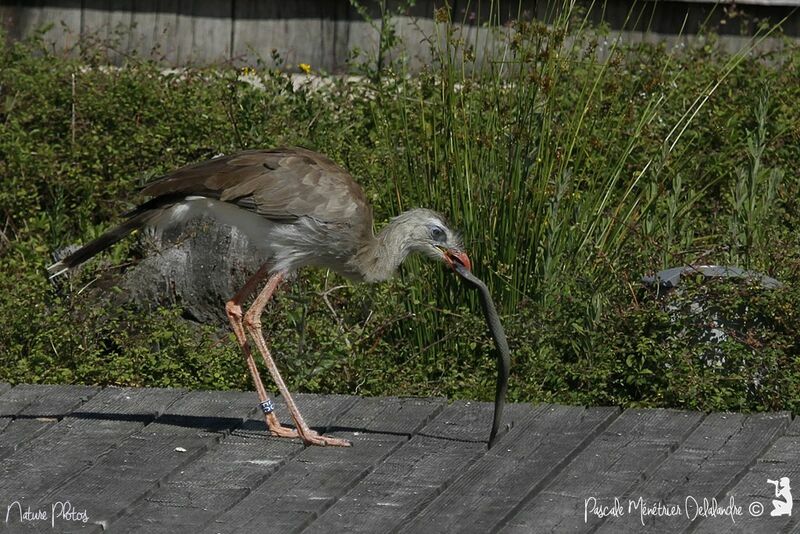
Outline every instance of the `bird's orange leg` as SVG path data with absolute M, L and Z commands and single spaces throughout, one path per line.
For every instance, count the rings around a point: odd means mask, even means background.
M 260 352 L 271 375 L 285 401 L 297 428 L 297 432 L 306 445 L 335 446 L 351 446 L 350 442 L 346 440 L 323 436 L 310 429 L 302 417 L 288 390 L 270 353 L 263 335 L 261 325 L 261 315 L 264 308 L 285 276 L 285 273 L 279 272 L 272 275 L 264 288 L 244 316 L 244 324 Z
M 226 304 L 226 313 L 238 342 L 243 352 L 260 401 L 260 405 L 265 412 L 265 419 L 271 433 L 276 436 L 285 437 L 298 437 L 297 431 L 283 427 L 271 409 L 272 404 L 265 389 L 255 362 L 252 355 L 245 333 L 242 320 L 243 316 L 241 304 L 254 290 L 260 281 L 264 279 L 268 272 L 268 267 L 265 263 L 252 277 L 248 279 L 244 286 Z

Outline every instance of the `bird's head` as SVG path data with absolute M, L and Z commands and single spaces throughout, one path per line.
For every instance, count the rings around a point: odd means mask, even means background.
M 458 263 L 471 271 L 471 261 L 463 249 L 459 235 L 450 229 L 441 215 L 433 211 L 425 209 L 414 209 L 401 214 L 393 221 L 398 227 L 402 227 L 403 243 L 405 249 L 409 252 L 418 252 L 435 260 L 441 261 L 449 267 L 454 269 Z

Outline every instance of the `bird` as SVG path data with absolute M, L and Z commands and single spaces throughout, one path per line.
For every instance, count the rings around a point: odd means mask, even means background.
M 139 192 L 149 199 L 124 215 L 124 221 L 49 267 L 50 279 L 74 268 L 139 229 L 150 228 L 161 231 L 167 228 L 180 228 L 196 217 L 208 217 L 216 224 L 231 226 L 246 236 L 263 257 L 263 264 L 225 304 L 225 311 L 254 383 L 268 431 L 274 436 L 301 439 L 306 445 L 333 446 L 351 446 L 348 440 L 318 434 L 307 425 L 291 395 L 271 354 L 262 329 L 261 314 L 283 281 L 291 280 L 299 269 L 309 267 L 329 269 L 350 280 L 371 283 L 382 282 L 391 277 L 410 254 L 422 254 L 453 269 L 471 270 L 472 265 L 459 236 L 438 212 L 423 208 L 410 209 L 392 218 L 377 234 L 374 230 L 373 211 L 362 188 L 345 169 L 321 153 L 300 146 L 248 150 L 183 166 L 145 185 Z M 275 414 L 275 407 L 262 381 L 252 352 L 248 334 L 261 356 L 290 413 L 295 428 L 283 426 Z M 242 305 L 262 285 L 250 307 L 245 311 Z

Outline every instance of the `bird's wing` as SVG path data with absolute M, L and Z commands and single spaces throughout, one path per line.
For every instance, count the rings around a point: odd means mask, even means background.
M 355 225 L 360 223 L 371 228 L 372 214 L 363 191 L 348 172 L 323 155 L 303 148 L 279 148 L 268 150 L 251 150 L 183 167 L 145 186 L 141 193 L 153 197 L 208 196 L 232 203 L 272 220 L 289 221 L 305 216 L 327 223 Z

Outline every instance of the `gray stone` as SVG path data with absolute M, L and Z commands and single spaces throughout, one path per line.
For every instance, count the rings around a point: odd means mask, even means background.
M 265 260 L 243 235 L 234 228 L 217 224 L 208 219 L 201 218 L 190 222 L 182 231 L 174 229 L 167 230 L 160 234 L 150 231 L 145 232 L 142 239 L 145 250 L 144 258 L 124 273 L 118 284 L 123 291 L 120 296 L 121 301 L 144 307 L 156 305 L 177 305 L 183 308 L 187 317 L 202 323 L 227 323 L 224 305 L 260 266 Z

